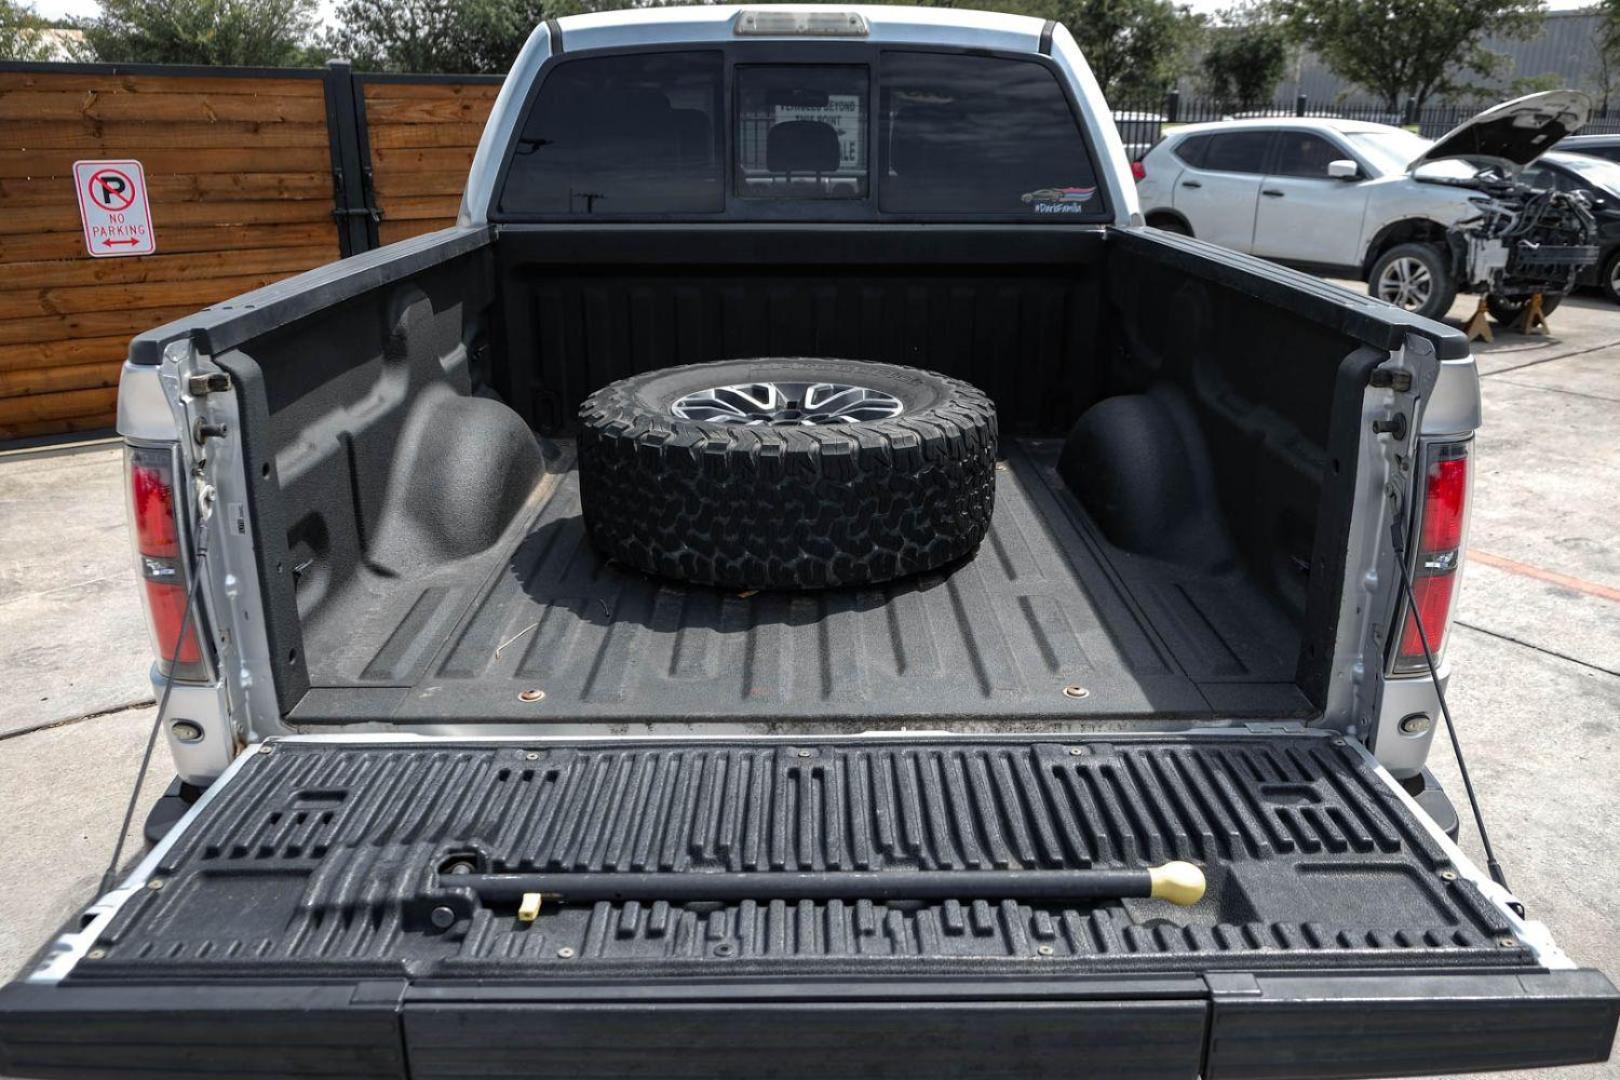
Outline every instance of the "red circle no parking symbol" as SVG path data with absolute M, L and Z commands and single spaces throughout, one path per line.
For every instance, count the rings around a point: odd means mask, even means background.
M 109 212 L 118 212 L 128 209 L 135 201 L 137 189 L 131 177 L 124 172 L 111 168 L 102 168 L 91 175 L 86 183 L 86 191 L 95 206 Z

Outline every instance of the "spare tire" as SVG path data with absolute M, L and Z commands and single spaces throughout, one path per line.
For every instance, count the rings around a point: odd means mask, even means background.
M 803 589 L 872 584 L 944 566 L 972 552 L 988 530 L 993 506 L 997 435 L 995 408 L 985 394 L 963 381 L 908 367 L 839 359 L 767 358 L 715 362 L 648 372 L 615 382 L 592 394 L 580 408 L 579 464 L 583 517 L 592 544 L 605 555 L 637 569 L 685 581 L 741 589 Z

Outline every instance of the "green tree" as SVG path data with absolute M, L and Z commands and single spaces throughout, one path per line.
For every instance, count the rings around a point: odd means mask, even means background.
M 1620 0 L 1604 0 L 1597 10 L 1601 17 L 1599 30 L 1592 43 L 1593 58 L 1589 71 L 1599 97 L 1599 108 L 1607 112 L 1611 107 L 1611 101 L 1620 91 Z
M 1486 48 L 1483 41 L 1492 36 L 1530 38 L 1540 29 L 1544 8 L 1543 0 L 1277 0 L 1278 8 L 1300 42 L 1313 49 L 1334 72 L 1378 95 L 1394 111 L 1404 97 L 1413 99 L 1420 108 L 1432 96 L 1462 87 L 1467 76 L 1493 78 L 1506 73 L 1507 58 Z
M 185 63 L 198 65 L 293 66 L 309 63 L 318 10 L 317 0 L 101 0 L 101 16 L 78 24 L 92 58 L 105 62 Z
M 335 13 L 336 29 L 329 32 L 323 43 L 332 54 L 345 57 L 361 69 L 425 73 L 505 73 L 535 26 L 546 18 L 636 5 L 630 0 L 603 0 L 594 3 L 576 0 L 342 0 Z
M 1270 101 L 1286 73 L 1291 51 L 1287 29 L 1260 9 L 1241 9 L 1224 13 L 1206 35 L 1204 51 L 1200 62 L 1204 92 L 1222 103 L 1246 107 Z
M 1074 36 L 1106 96 L 1111 100 L 1161 92 L 1176 81 L 1199 30 L 1200 20 L 1185 7 L 1168 0 L 1050 0 L 1032 5 L 1028 12 L 1052 18 L 1064 24 Z M 1010 4 L 993 4 L 995 10 L 1014 10 Z
M 31 7 L 8 0 L 0 0 L 0 60 L 45 60 L 50 58 L 51 48 L 43 33 L 47 25 L 33 11 Z

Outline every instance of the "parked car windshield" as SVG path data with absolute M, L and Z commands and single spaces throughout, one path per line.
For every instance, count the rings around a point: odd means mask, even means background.
M 1353 131 L 1344 133 L 1345 140 L 1384 176 L 1403 173 L 1410 164 L 1433 145 L 1432 141 L 1405 130 L 1391 128 L 1383 131 Z
M 1620 163 L 1576 154 L 1568 154 L 1557 157 L 1557 163 L 1579 175 L 1584 181 L 1613 195 L 1620 196 Z

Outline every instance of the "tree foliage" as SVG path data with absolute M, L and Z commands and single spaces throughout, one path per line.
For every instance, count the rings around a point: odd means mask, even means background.
M 582 8 L 548 4 L 541 0 L 342 0 L 334 15 L 335 28 L 323 42 L 332 55 L 344 56 L 361 69 L 427 73 L 505 73 L 535 26 L 545 18 L 571 13 Z
M 1393 111 L 1404 97 L 1414 99 L 1420 108 L 1432 95 L 1461 88 L 1469 76 L 1491 78 L 1505 73 L 1507 58 L 1486 48 L 1483 42 L 1491 36 L 1530 38 L 1539 30 L 1544 9 L 1543 0 L 1277 0 L 1278 7 L 1293 33 L 1339 75 L 1380 96 Z
M 1203 88 L 1205 93 L 1223 103 L 1246 107 L 1271 100 L 1278 85 L 1285 77 L 1291 52 L 1289 36 L 1285 27 L 1257 8 L 1225 13 L 1218 24 L 1207 30 L 1201 63 Z
M 314 35 L 318 9 L 317 0 L 101 0 L 101 16 L 80 23 L 91 58 L 105 62 L 256 66 L 294 66 L 311 62 L 310 45 Z
M 35 14 L 31 7 L 8 0 L 0 0 L 0 60 L 49 60 L 52 50 L 43 32 L 46 28 L 45 22 Z
M 1042 15 L 1063 23 L 1074 36 L 1106 96 L 1115 99 L 1161 92 L 1177 81 L 1201 23 L 1186 7 L 1167 0 L 1049 0 L 1032 8 L 1028 13 Z M 1013 10 L 1005 5 L 987 5 L 999 10 Z
M 1601 17 L 1599 30 L 1592 43 L 1592 61 L 1588 70 L 1598 92 L 1600 109 L 1607 111 L 1615 97 L 1620 95 L 1620 0 L 1605 0 L 1596 8 Z

